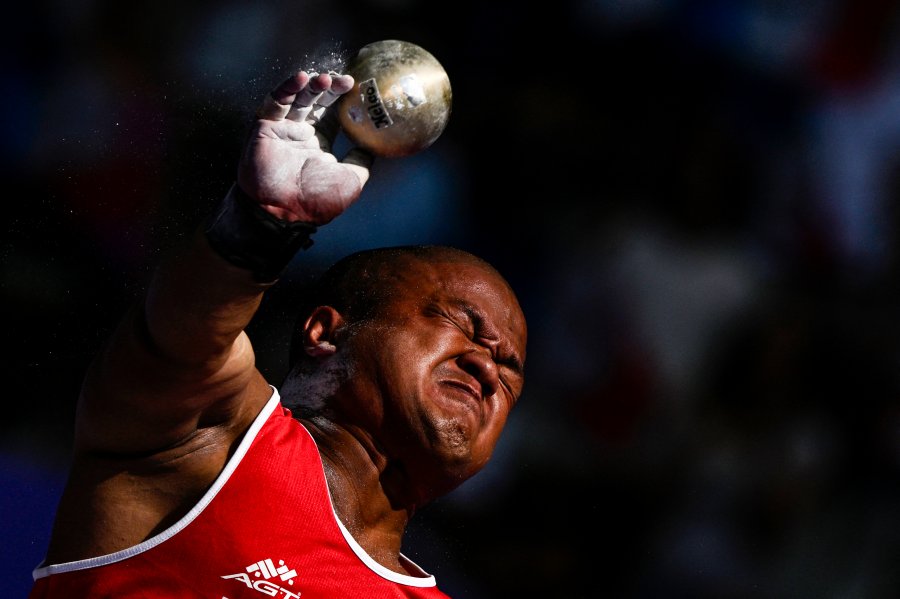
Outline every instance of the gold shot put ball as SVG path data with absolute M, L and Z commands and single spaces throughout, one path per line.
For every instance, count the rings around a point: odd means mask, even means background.
M 434 56 L 418 45 L 401 40 L 382 40 L 365 45 L 348 62 L 346 72 L 355 78 L 354 88 L 342 96 L 338 105 L 338 116 L 343 131 L 352 142 L 378 156 L 389 157 L 404 157 L 420 152 L 434 143 L 446 127 L 452 109 L 452 92 L 447 72 Z

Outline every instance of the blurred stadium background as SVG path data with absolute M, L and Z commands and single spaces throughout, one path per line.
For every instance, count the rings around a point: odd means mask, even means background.
M 8 9 L 3 27 L 2 159 L 7 187 L 0 268 L 7 346 L 3 377 L 8 383 L 0 436 L 0 530 L 5 597 L 24 597 L 44 549 L 67 466 L 75 401 L 83 369 L 134 293 L 145 285 L 153 262 L 228 189 L 249 119 L 261 96 L 291 71 L 383 38 L 420 44 L 440 60 L 450 75 L 455 101 L 447 130 L 430 150 L 406 159 L 378 161 L 363 200 L 322 232 L 303 260 L 314 273 L 348 251 L 383 244 L 429 242 L 457 244 L 491 259 L 519 290 L 531 326 L 525 393 L 489 467 L 458 490 L 417 514 L 405 549 L 455 598 L 542 597 L 691 598 L 900 598 L 900 278 L 900 5 L 886 0 L 809 0 L 802 2 L 683 0 L 428 3 L 422 0 L 246 1 L 202 2 L 22 2 Z M 292 300 L 308 280 L 296 261 L 251 326 L 262 368 L 276 382 L 284 372 Z

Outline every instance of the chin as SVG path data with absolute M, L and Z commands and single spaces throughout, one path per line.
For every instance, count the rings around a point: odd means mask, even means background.
M 430 441 L 431 445 L 428 455 L 418 466 L 419 480 L 428 481 L 426 486 L 434 499 L 448 493 L 479 472 L 488 461 L 476 447 L 475 434 L 465 420 L 447 418 L 434 422 Z

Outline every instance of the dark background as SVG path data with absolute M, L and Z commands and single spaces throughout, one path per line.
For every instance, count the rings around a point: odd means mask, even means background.
M 5 10 L 1 121 L 5 200 L 0 274 L 6 330 L 5 392 L 0 449 L 0 543 L 4 596 L 23 597 L 44 550 L 68 461 L 74 405 L 82 374 L 91 356 L 165 249 L 196 222 L 229 187 L 249 119 L 263 95 L 291 71 L 383 38 L 417 42 L 437 57 L 450 75 L 455 100 L 448 128 L 432 148 L 411 158 L 378 161 L 362 200 L 316 236 L 316 243 L 267 299 L 251 329 L 262 369 L 277 382 L 284 371 L 292 302 L 309 276 L 348 251 L 379 245 L 428 241 L 460 245 L 492 260 L 517 288 L 530 323 L 526 390 L 492 461 L 481 474 L 416 516 L 405 548 L 453 597 L 792 598 L 900 597 L 900 362 L 897 212 L 900 190 L 900 16 L 896 2 L 817 0 L 802 2 L 679 0 L 446 3 L 400 0 L 310 2 L 95 2 L 25 2 Z

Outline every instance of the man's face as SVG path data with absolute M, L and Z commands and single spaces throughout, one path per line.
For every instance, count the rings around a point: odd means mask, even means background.
M 522 390 L 526 340 L 525 318 L 513 293 L 498 275 L 472 263 L 416 264 L 399 275 L 402 292 L 356 337 L 362 371 L 371 375 L 362 377 L 367 390 L 362 396 L 380 398 L 381 409 L 374 424 L 376 441 L 418 487 L 421 495 L 433 497 L 446 493 L 480 470 L 489 459 L 511 410 Z

